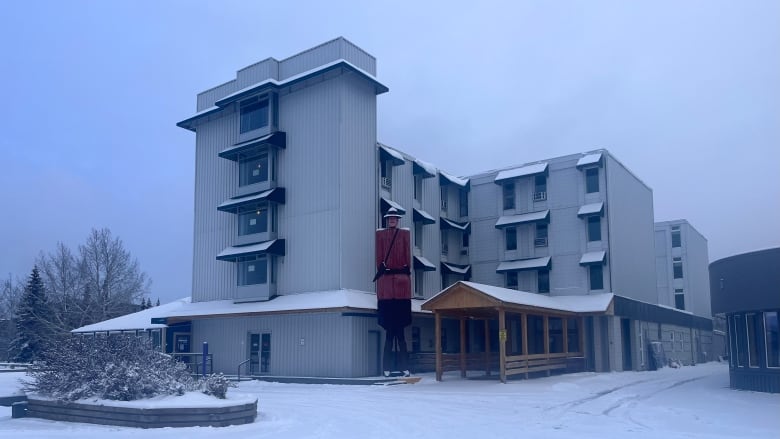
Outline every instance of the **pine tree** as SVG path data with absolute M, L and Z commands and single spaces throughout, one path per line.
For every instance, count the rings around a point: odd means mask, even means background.
M 156 302 L 156 305 L 154 306 L 160 306 L 160 301 L 159 296 Z
M 146 303 L 146 308 L 148 309 L 152 307 L 153 306 L 150 298 L 147 298 Z
M 50 312 L 43 282 L 36 265 L 33 269 L 16 310 L 16 338 L 12 341 L 10 349 L 16 362 L 30 362 L 36 359 L 46 343 L 54 333 L 49 321 Z

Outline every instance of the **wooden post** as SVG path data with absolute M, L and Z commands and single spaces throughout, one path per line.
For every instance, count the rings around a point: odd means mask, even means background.
M 528 333 L 527 317 L 527 313 L 522 313 L 521 316 L 522 338 L 522 355 L 526 357 L 525 362 L 525 368 L 528 369 L 528 361 L 527 357 L 528 353 L 528 338 L 527 331 Z M 528 379 L 528 372 L 525 373 L 525 378 Z
M 568 357 L 569 350 L 568 347 L 568 317 L 564 316 L 563 318 L 562 316 L 562 327 L 563 347 L 563 351 L 566 355 Z
M 489 321 L 488 319 L 484 319 L 484 331 L 485 355 L 484 353 L 485 361 L 486 375 L 490 376 L 491 372 L 490 369 L 490 363 L 491 355 L 490 344 Z
M 466 370 L 466 321 L 466 317 L 460 317 L 460 358 L 459 356 L 460 363 L 461 378 L 466 378 L 467 375 Z
M 543 324 L 544 336 L 543 340 L 544 346 L 544 352 L 547 356 L 547 360 L 549 360 L 549 352 L 550 354 L 549 345 L 549 322 L 548 315 L 543 315 Z M 546 374 L 550 377 L 550 371 L 551 370 L 547 369 Z
M 578 324 L 578 335 L 580 343 L 580 351 L 585 359 L 587 358 L 587 351 L 585 341 L 585 332 L 584 317 L 579 317 Z
M 505 311 L 502 307 L 499 310 L 499 323 L 499 357 L 500 379 L 502 383 L 506 383 L 506 341 L 507 337 L 506 332 Z
M 434 311 L 435 321 L 435 345 L 436 355 L 435 360 L 436 366 L 436 381 L 442 381 L 442 356 L 441 333 L 441 316 L 439 312 Z

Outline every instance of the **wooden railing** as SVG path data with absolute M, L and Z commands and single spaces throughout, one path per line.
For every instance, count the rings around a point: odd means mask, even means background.
M 526 374 L 536 372 L 545 371 L 549 373 L 553 370 L 562 369 L 568 372 L 580 371 L 584 369 L 584 358 L 581 353 L 550 353 L 548 354 L 515 355 L 506 357 L 506 375 Z

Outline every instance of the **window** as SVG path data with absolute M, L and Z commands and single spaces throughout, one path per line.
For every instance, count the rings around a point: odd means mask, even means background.
M 503 184 L 503 209 L 506 210 L 515 209 L 515 186 L 513 182 Z
M 682 261 L 681 257 L 674 257 L 673 260 L 673 278 L 676 279 L 682 279 L 683 277 L 683 272 Z
M 385 160 L 380 163 L 381 186 L 387 189 L 391 189 L 392 185 L 392 162 L 389 160 Z
M 517 231 L 515 227 L 506 228 L 505 236 L 506 238 L 506 243 L 505 247 L 507 251 L 516 250 L 517 248 Z
M 758 315 L 754 313 L 745 315 L 746 320 L 748 353 L 748 363 L 749 367 L 759 367 L 758 346 L 758 333 L 760 332 Z
M 735 315 L 734 317 L 735 329 L 734 334 L 736 347 L 737 361 L 737 367 L 744 367 L 747 362 L 747 353 L 745 348 L 746 344 L 745 336 L 746 332 L 745 327 L 745 319 L 740 315 Z
M 547 190 L 546 181 L 547 179 L 545 175 L 536 175 L 535 178 L 534 194 L 533 199 L 535 201 L 543 201 L 547 199 Z
M 269 180 L 269 156 L 267 150 L 256 155 L 239 159 L 239 186 L 244 186 L 252 184 L 264 182 Z
M 550 293 L 549 274 L 549 270 L 537 270 L 537 285 L 539 293 Z
M 415 222 L 414 225 L 414 247 L 418 249 L 422 249 L 423 238 L 422 233 L 423 235 L 423 223 L 421 222 Z
M 447 187 L 445 186 L 441 186 L 440 188 L 441 206 L 441 210 L 446 212 L 448 207 L 448 194 Z
M 579 335 L 578 318 L 567 318 L 567 326 L 568 352 L 580 352 L 579 342 L 580 338 Z
M 249 209 L 245 209 L 239 212 L 238 219 L 239 223 L 238 232 L 240 236 L 258 233 L 264 233 L 268 232 L 268 224 L 269 210 L 267 205 L 260 205 Z
M 518 287 L 518 272 L 514 271 L 509 271 L 511 272 L 506 272 L 506 280 L 505 278 L 506 284 L 506 288 L 513 289 L 517 289 Z
M 586 193 L 595 193 L 599 192 L 599 172 L 598 168 L 590 168 L 585 170 L 586 182 Z
M 448 253 L 448 241 L 447 232 L 446 230 L 442 230 L 440 234 L 441 244 L 441 254 L 443 255 L 447 255 Z
M 685 310 L 685 299 L 684 290 L 682 289 L 675 289 L 675 307 L 680 310 Z
M 672 246 L 673 248 L 677 248 L 681 247 L 681 236 L 679 228 L 672 228 L 671 236 L 672 242 Z
M 421 175 L 415 175 L 414 178 L 414 199 L 420 203 L 422 203 L 423 192 L 422 191 L 422 184 L 423 180 Z
M 603 266 L 599 264 L 589 264 L 589 270 L 590 290 L 601 290 L 604 288 L 603 281 Z
M 415 295 L 418 297 L 424 297 L 424 279 L 423 277 L 424 271 L 420 270 L 415 270 L 415 277 L 414 275 L 415 283 Z
M 467 254 L 467 250 L 469 246 L 469 233 L 468 233 L 464 231 L 462 234 L 462 248 L 465 250 L 460 254 Z
M 587 226 L 588 242 L 601 241 L 601 220 L 599 216 L 595 215 L 587 217 Z
M 559 317 L 548 317 L 548 331 L 549 353 L 563 353 L 563 319 Z
M 459 190 L 459 213 L 461 217 L 468 217 L 468 193 L 464 190 Z
M 546 247 L 548 244 L 548 226 L 545 224 L 536 224 L 536 234 L 534 242 L 535 247 Z
M 238 285 L 243 286 L 247 285 L 266 284 L 267 282 L 267 257 L 263 255 L 259 255 L 261 256 L 242 258 L 237 261 L 238 277 Z
M 240 107 L 240 133 L 244 133 L 258 129 L 267 126 L 269 121 L 268 113 L 269 105 L 268 99 L 262 99 L 255 97 L 241 102 Z
M 765 344 L 767 360 L 767 367 L 780 367 L 780 330 L 778 326 L 778 312 L 773 311 L 764 313 Z

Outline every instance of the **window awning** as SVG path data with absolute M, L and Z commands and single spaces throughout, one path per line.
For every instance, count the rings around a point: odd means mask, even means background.
M 470 265 L 464 265 L 456 264 L 445 262 L 441 262 L 442 272 L 448 274 L 455 274 L 464 276 L 468 277 L 470 275 L 471 267 Z
M 584 156 L 579 159 L 576 165 L 577 169 L 585 166 L 595 165 L 602 166 L 602 153 L 593 153 Z
M 442 217 L 440 220 L 440 229 L 443 230 L 450 229 L 450 228 L 459 230 L 468 233 L 470 232 L 470 222 L 461 223 Z
M 606 251 L 596 251 L 594 252 L 590 252 L 583 254 L 579 262 L 580 265 L 604 264 L 606 259 Z
M 435 271 L 436 269 L 435 265 L 433 264 L 425 258 L 421 256 L 414 256 L 414 270 L 431 271 Z
M 603 216 L 604 206 L 604 202 L 597 202 L 599 203 L 594 203 L 581 206 L 577 214 L 579 217 L 595 215 L 599 215 Z
M 266 191 L 245 196 L 232 198 L 220 204 L 217 208 L 218 210 L 226 212 L 235 212 L 240 208 L 254 205 L 258 203 L 269 201 L 281 204 L 285 202 L 285 188 L 275 188 Z
M 437 221 L 432 216 L 423 210 L 415 208 L 413 210 L 413 222 L 421 222 L 426 225 L 433 224 Z
M 236 261 L 238 258 L 263 254 L 271 254 L 281 256 L 285 254 L 285 239 L 276 239 L 255 244 L 240 246 L 232 246 L 225 249 L 217 255 L 216 259 L 226 261 Z
M 402 215 L 406 215 L 406 210 L 399 204 L 393 201 L 383 197 L 380 197 L 380 208 L 383 214 L 392 207 L 396 208 Z
M 533 176 L 540 174 L 546 174 L 548 169 L 548 163 L 539 163 L 523 166 L 517 168 L 501 171 L 497 175 L 494 181 L 496 183 L 501 183 L 507 180 L 523 177 Z
M 390 160 L 393 166 L 397 166 L 404 165 L 405 161 L 402 155 L 398 152 L 391 148 L 380 143 L 379 145 L 380 155 L 380 159 L 383 161 Z
M 496 223 L 495 227 L 500 229 L 501 228 L 513 226 L 521 224 L 538 222 L 543 223 L 549 223 L 550 219 L 550 209 L 547 210 L 515 215 L 501 216 Z
M 230 147 L 223 150 L 218 154 L 220 158 L 225 158 L 230 160 L 237 161 L 240 154 L 245 154 L 250 152 L 255 149 L 271 146 L 279 148 L 286 148 L 286 133 L 281 131 L 278 131 L 259 138 L 244 142 L 238 143 Z
M 541 257 L 539 258 L 535 258 L 501 262 L 498 266 L 496 270 L 497 273 L 511 272 L 516 271 L 524 271 L 545 269 L 549 270 L 551 267 L 551 257 Z
M 439 171 L 440 179 L 440 184 L 444 185 L 448 184 L 452 184 L 468 189 L 470 182 L 468 178 L 459 178 L 451 175 L 443 171 Z
M 420 175 L 424 178 L 428 178 L 435 177 L 437 172 L 435 167 L 425 162 L 418 159 L 415 159 L 413 163 L 413 175 Z

